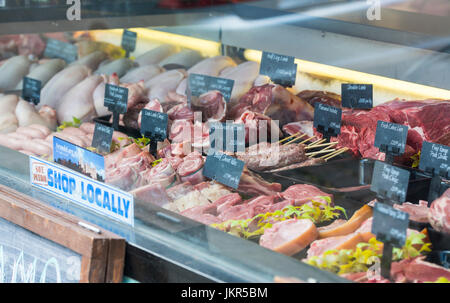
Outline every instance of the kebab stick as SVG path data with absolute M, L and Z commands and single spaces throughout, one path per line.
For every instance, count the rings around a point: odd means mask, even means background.
M 328 153 L 331 151 L 335 152 L 336 150 L 332 149 L 334 148 L 330 146 L 328 148 L 318 151 L 307 153 L 304 155 L 308 156 L 312 156 L 317 154 Z
M 286 145 L 294 142 L 304 137 L 305 136 L 307 135 L 305 134 L 302 135 L 292 140 L 287 142 L 288 143 L 286 143 L 282 145 Z
M 342 149 L 341 149 L 336 153 L 324 159 L 326 161 L 327 161 L 333 158 L 338 155 L 343 153 L 347 151 L 349 149 L 346 147 Z
M 314 138 L 316 137 L 314 136 L 312 137 L 311 137 L 297 144 L 303 144 L 313 139 Z
M 314 148 L 322 147 L 334 145 L 338 143 L 336 140 L 335 142 L 333 142 L 321 144 L 316 145 L 312 146 L 312 145 L 305 147 L 305 149 L 309 149 Z
M 300 135 L 300 131 L 292 135 L 280 140 L 279 143 L 281 143 L 289 139 L 298 135 L 299 133 Z
M 333 155 L 339 151 L 341 150 L 339 148 L 338 150 L 334 150 L 330 153 L 326 155 L 321 156 L 320 159 L 324 159 L 325 158 Z
M 308 147 L 315 147 L 315 146 L 320 144 L 326 141 L 326 139 L 322 139 L 317 141 L 316 141 L 308 145 Z

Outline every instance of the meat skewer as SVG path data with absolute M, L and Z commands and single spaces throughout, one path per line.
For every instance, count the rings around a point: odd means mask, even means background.
M 308 153 L 305 154 L 308 156 L 313 156 L 319 154 L 328 153 L 329 156 L 331 151 L 335 152 L 336 150 L 332 149 L 334 148 L 330 146 L 329 147 L 322 150 Z
M 312 137 L 311 137 L 299 143 L 299 144 L 303 144 L 317 137 L 314 136 Z
M 300 134 L 300 132 L 298 132 L 294 134 L 284 138 L 285 139 L 281 139 L 279 142 L 281 145 L 281 143 L 286 141 L 289 140 L 289 139 L 294 137 Z
M 287 145 L 292 143 L 298 140 L 299 140 L 305 136 L 307 135 L 305 134 L 302 135 L 292 140 L 287 142 L 288 143 L 286 143 L 282 145 Z
M 327 161 L 333 158 L 338 155 L 343 153 L 347 151 L 348 149 L 349 148 L 345 147 L 341 149 L 340 149 L 337 151 L 333 153 L 324 159 L 326 161 Z
M 308 147 L 316 147 L 316 145 L 318 145 L 326 141 L 326 139 L 322 139 L 317 141 L 316 141 L 308 145 Z
M 309 149 L 321 147 L 334 145 L 338 143 L 336 140 L 335 142 L 323 143 L 325 144 L 312 145 L 306 146 L 305 149 Z

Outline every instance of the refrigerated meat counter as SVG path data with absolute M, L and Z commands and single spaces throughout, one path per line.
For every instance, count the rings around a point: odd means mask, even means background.
M 367 204 L 378 197 L 371 189 L 375 160 L 384 160 L 383 153 L 365 139 L 375 135 L 372 120 L 387 119 L 391 122 L 409 124 L 421 138 L 407 138 L 405 157 L 395 157 L 396 166 L 410 173 L 405 200 L 417 206 L 427 199 L 433 176 L 417 167 L 423 139 L 445 147 L 449 145 L 450 64 L 448 18 L 381 7 L 383 21 L 366 19 L 369 8 L 364 1 L 328 1 L 297 3 L 290 1 L 253 1 L 229 4 L 213 1 L 209 6 L 169 7 L 155 1 L 86 1 L 80 6 L 81 20 L 67 20 L 68 4 L 52 1 L 18 7 L 6 0 L 6 7 L 0 9 L 0 60 L 0 91 L 5 114 L 1 121 L 1 184 L 30 197 L 50 208 L 55 208 L 124 238 L 127 242 L 123 275 L 141 282 L 272 282 L 292 279 L 304 282 L 349 282 L 361 277 L 345 279 L 329 268 L 303 262 L 331 225 L 330 237 L 349 236 L 371 218 L 373 210 Z M 105 169 L 97 172 L 111 186 L 134 196 L 134 221 L 130 224 L 118 221 L 35 186 L 33 160 L 54 161 L 55 137 L 92 151 L 94 125 L 91 121 L 107 126 L 119 123 L 112 136 L 111 154 L 104 154 Z M 228 153 L 246 164 L 237 187 L 225 186 L 203 175 L 207 152 L 197 153 L 186 150 L 183 126 L 198 148 L 210 143 L 204 119 L 194 123 L 196 110 L 200 110 L 211 121 L 233 120 L 251 128 L 251 121 L 279 121 L 278 130 L 267 133 L 273 145 L 258 145 L 262 150 L 254 156 Z M 314 140 L 319 135 L 312 125 L 315 102 L 341 107 L 341 84 L 373 84 L 373 108 L 359 124 L 366 126 L 364 131 L 349 122 L 357 110 L 345 110 L 341 131 L 356 140 Z M 229 103 L 219 101 L 206 109 L 192 96 L 188 96 L 191 108 L 185 106 L 189 73 L 235 80 Z M 275 84 L 259 72 L 263 51 L 292 58 L 296 65 L 295 80 L 290 87 Z M 168 140 L 150 150 L 141 134 L 144 109 L 169 114 Z M 303 230 L 295 240 L 301 247 L 294 252 L 273 246 L 280 236 L 270 222 L 251 227 L 258 215 L 299 225 L 290 230 Z M 128 88 L 128 109 L 117 122 L 103 102 L 107 83 Z M 40 102 L 35 106 L 21 100 L 23 76 L 41 80 Z M 404 109 L 411 108 L 442 122 L 438 126 L 427 120 L 412 121 Z M 125 29 L 137 35 L 135 47 L 125 52 L 121 46 Z M 430 236 L 423 228 L 435 231 L 427 221 L 412 227 L 421 233 L 425 252 Z M 281 156 L 272 168 L 258 166 L 276 147 Z M 281 109 L 272 104 L 262 112 L 253 103 L 267 96 L 282 104 Z M 441 245 L 445 232 L 438 232 L 437 248 L 429 256 L 449 249 Z M 419 29 L 407 20 L 413 15 L 425 22 Z M 438 197 L 443 194 L 449 176 L 440 178 Z M 404 108 L 401 100 L 420 100 Z M 367 243 L 371 237 L 366 232 L 366 238 L 350 237 Z M 280 214 L 289 205 L 292 214 Z M 432 262 L 442 265 L 439 257 Z

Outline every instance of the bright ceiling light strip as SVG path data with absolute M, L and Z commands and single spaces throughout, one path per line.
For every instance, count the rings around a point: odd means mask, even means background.
M 212 41 L 186 36 L 171 33 L 155 30 L 144 28 L 130 28 L 131 31 L 137 32 L 138 39 L 145 39 L 152 40 L 164 44 L 169 44 L 198 51 L 205 56 L 215 56 L 220 54 L 220 43 Z M 92 31 L 97 37 L 101 37 L 102 32 L 109 34 L 116 35 L 122 35 L 123 31 L 122 29 L 113 29 L 109 30 Z
M 346 69 L 298 59 L 295 59 L 295 63 L 298 63 L 298 67 L 301 72 L 308 73 L 320 77 L 335 79 L 344 83 L 351 83 L 372 84 L 376 87 L 408 95 L 414 95 L 420 98 L 433 98 L 450 100 L 450 90 L 442 89 L 389 78 L 385 77 Z M 257 50 L 246 50 L 244 53 L 245 59 L 253 61 L 260 62 L 262 52 Z

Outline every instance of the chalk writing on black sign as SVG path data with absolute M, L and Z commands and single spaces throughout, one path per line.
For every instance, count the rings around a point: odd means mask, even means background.
M 73 44 L 64 42 L 54 39 L 48 39 L 44 53 L 44 56 L 50 58 L 60 58 L 64 60 L 69 63 L 70 63 L 76 60 L 78 55 L 77 52 L 77 46 Z
M 370 84 L 341 84 L 342 105 L 343 107 L 369 109 L 373 107 L 373 86 Z
M 22 96 L 23 99 L 29 102 L 33 102 L 36 106 L 40 101 L 41 81 L 27 77 L 24 77 L 23 81 Z
M 372 179 L 371 190 L 375 192 L 384 198 L 388 198 L 397 203 L 401 203 L 405 201 L 409 182 L 410 172 L 406 170 L 378 161 L 376 161 L 375 164 Z
M 316 101 L 315 105 L 314 118 L 314 127 L 320 132 L 324 134 L 328 134 L 331 136 L 336 136 L 340 134 L 342 114 L 342 109 L 320 103 Z
M 407 234 L 406 231 L 408 226 L 409 220 L 409 214 L 405 212 L 395 209 L 388 205 L 382 203 L 376 202 L 374 208 L 373 220 L 372 225 L 372 233 L 376 235 L 377 240 L 394 245 L 394 246 L 401 247 L 405 244 Z
M 121 46 L 124 49 L 129 52 L 131 52 L 135 50 L 137 35 L 137 33 L 132 31 L 126 30 L 123 31 Z
M 204 75 L 198 74 L 189 74 L 189 88 L 191 96 L 199 96 L 210 91 L 216 90 L 220 92 L 224 98 L 226 102 L 230 101 L 232 91 L 234 84 L 234 80 Z
M 168 115 L 160 112 L 144 109 L 142 111 L 141 132 L 142 134 L 151 138 L 155 138 L 156 140 L 163 141 L 167 136 Z
M 423 141 L 423 144 L 421 152 L 419 168 L 424 171 L 431 172 L 435 174 L 439 175 L 443 174 L 444 177 L 449 177 L 450 171 L 450 147 L 434 143 Z
M 389 122 L 382 121 L 378 121 L 377 124 L 374 146 L 379 147 L 382 152 L 392 152 L 395 154 L 403 154 L 405 149 L 406 142 L 408 130 L 407 126 Z
M 105 89 L 104 106 L 108 108 L 110 111 L 123 114 L 127 111 L 128 93 L 128 88 L 123 87 L 109 84 L 105 84 Z
M 219 182 L 227 186 L 234 188 L 238 188 L 244 165 L 244 162 L 233 157 L 222 153 L 217 151 L 210 151 L 206 159 L 203 170 L 203 175 L 206 177 Z
M 297 66 L 294 62 L 295 57 L 291 56 L 287 56 L 268 52 L 263 52 L 262 55 L 260 69 L 260 74 L 269 76 L 272 81 L 283 86 L 291 86 L 295 85 L 296 76 L 297 72 Z
M 99 123 L 96 123 L 95 126 L 93 138 L 92 142 L 92 146 L 97 149 L 100 153 L 109 153 L 111 148 L 112 138 L 114 130 L 112 127 L 109 127 Z

